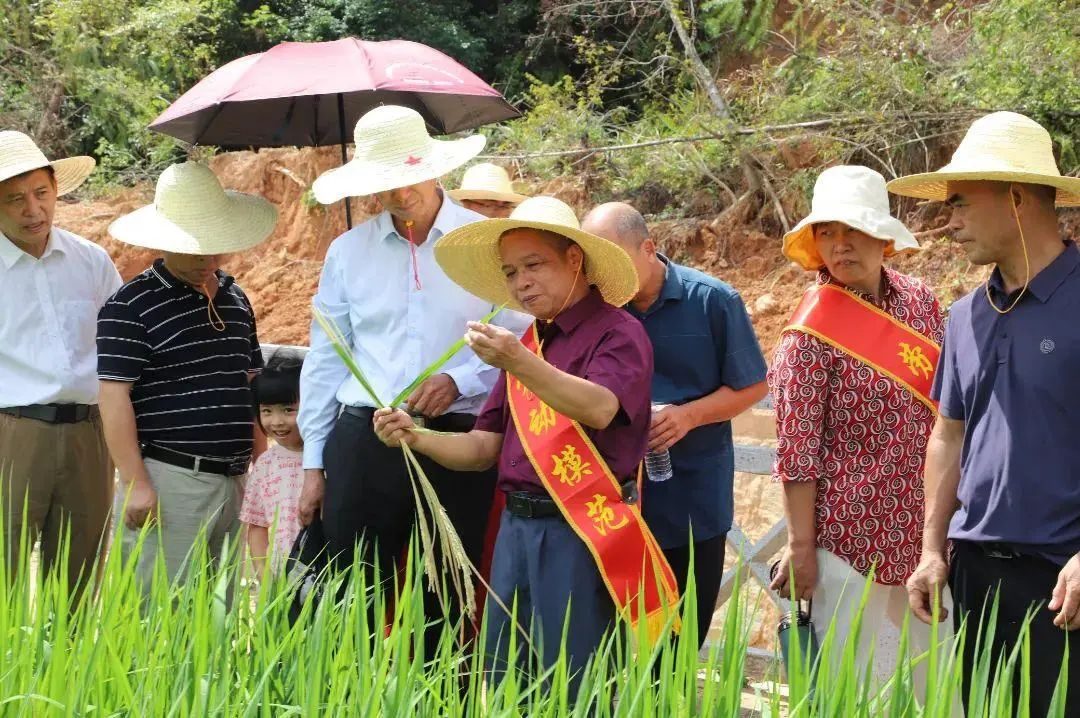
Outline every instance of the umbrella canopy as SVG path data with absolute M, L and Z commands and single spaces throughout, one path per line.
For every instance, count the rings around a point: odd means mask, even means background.
M 521 116 L 500 93 L 452 58 L 423 44 L 401 40 L 370 41 L 348 38 L 336 41 L 312 43 L 282 43 L 265 52 L 236 59 L 207 76 L 177 100 L 151 124 L 149 128 L 194 144 L 216 145 L 228 150 L 258 147 L 331 145 L 349 143 L 351 130 L 361 115 L 383 103 L 407 106 L 419 111 L 435 134 L 447 134 Z

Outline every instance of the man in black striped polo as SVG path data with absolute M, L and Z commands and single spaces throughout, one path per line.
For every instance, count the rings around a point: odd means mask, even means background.
M 202 530 L 211 556 L 218 557 L 225 536 L 235 528 L 241 490 L 237 479 L 245 473 L 253 452 L 254 430 L 249 381 L 262 366 L 253 310 L 241 288 L 219 268 L 224 256 L 262 243 L 274 228 L 277 210 L 265 199 L 223 190 L 210 169 L 191 162 L 168 167 L 159 179 L 154 203 L 116 220 L 109 233 L 125 243 L 161 250 L 165 256 L 120 288 L 103 307 L 98 316 L 98 374 L 106 440 L 122 481 L 114 509 L 126 527 L 121 543 L 125 553 L 137 543 L 137 529 L 159 517 L 161 530 L 148 533 L 138 563 L 139 578 L 148 585 L 157 553 L 162 552 L 170 581 L 179 575 Z

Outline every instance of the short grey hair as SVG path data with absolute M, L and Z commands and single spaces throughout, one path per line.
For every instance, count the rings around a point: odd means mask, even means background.
M 618 212 L 615 221 L 615 228 L 618 236 L 621 240 L 639 249 L 649 237 L 649 231 L 644 217 L 635 208 L 627 207 L 631 211 Z
M 599 206 L 593 209 L 586 218 L 586 222 L 602 217 L 608 229 L 613 230 L 619 243 L 638 250 L 649 237 L 649 229 L 643 216 L 635 207 L 623 202 L 610 202 Z

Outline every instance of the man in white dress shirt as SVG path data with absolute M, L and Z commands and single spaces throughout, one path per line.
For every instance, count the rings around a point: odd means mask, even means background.
M 70 587 L 81 587 L 93 567 L 106 524 L 112 490 L 112 466 L 104 441 L 98 403 L 95 337 L 97 312 L 122 281 L 107 253 L 101 247 L 53 225 L 57 197 L 75 190 L 91 172 L 96 162 L 88 156 L 49 161 L 29 137 L 13 130 L 0 132 L 0 503 L 9 571 L 20 557 L 20 537 L 24 531 L 29 545 L 41 537 L 41 570 L 50 571 L 63 555 L 65 536 L 70 533 L 66 570 Z
M 339 327 L 380 401 L 390 401 L 464 333 L 467 322 L 481 319 L 495 308 L 491 304 L 471 295 L 450 280 L 434 260 L 433 245 L 443 234 L 484 217 L 454 203 L 439 186 L 438 178 L 478 154 L 486 139 L 479 135 L 446 142 L 429 138 L 422 116 L 410 109 L 384 105 L 365 114 L 356 124 L 354 160 L 317 178 L 312 188 L 318 201 L 329 204 L 350 196 L 376 195 L 384 208 L 381 213 L 337 238 L 328 250 L 314 305 Z M 364 565 L 376 567 L 383 582 L 391 577 L 414 524 L 415 502 L 400 450 L 384 446 L 373 431 L 373 402 L 333 351 L 324 332 L 313 321 L 310 350 L 302 372 L 299 423 L 304 442 L 305 485 L 300 501 L 301 521 L 309 524 L 321 502 L 323 524 L 329 547 L 342 567 L 350 564 L 356 549 Z M 468 432 L 499 373 L 465 348 L 403 401 L 403 407 L 436 431 Z M 457 474 L 425 459 L 421 460 L 471 559 L 479 566 L 495 481 L 495 472 Z M 502 324 L 519 333 L 529 324 L 524 314 L 504 313 Z M 425 598 L 425 614 L 436 621 L 444 615 L 437 599 L 431 594 Z M 442 629 L 436 624 L 428 636 L 437 636 Z M 429 637 L 427 652 L 436 648 Z

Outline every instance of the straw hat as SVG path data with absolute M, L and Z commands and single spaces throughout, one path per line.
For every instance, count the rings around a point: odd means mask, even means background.
M 553 197 L 539 196 L 526 199 L 516 207 L 509 218 L 489 219 L 471 223 L 451 231 L 436 242 L 434 249 L 436 261 L 453 281 L 474 295 L 499 306 L 504 302 L 514 309 L 525 311 L 509 292 L 501 267 L 499 240 L 504 233 L 512 229 L 529 228 L 551 231 L 577 243 L 584 253 L 584 275 L 589 283 L 596 286 L 609 304 L 620 307 L 630 301 L 638 291 L 638 278 L 633 262 L 624 250 L 612 242 L 581 230 L 579 222 L 571 207 Z
M 1026 116 L 1012 112 L 994 112 L 973 122 L 948 164 L 935 172 L 916 174 L 889 181 L 888 190 L 899 195 L 938 201 L 947 200 L 947 182 L 984 180 L 1045 185 L 1057 188 L 1056 206 L 1080 206 L 1080 178 L 1062 176 L 1054 159 L 1050 135 L 1041 125 Z
M 174 253 L 198 255 L 226 254 L 247 249 L 264 241 L 273 230 L 277 219 L 277 210 L 271 203 L 261 197 L 223 189 L 214 173 L 204 165 L 188 162 L 169 166 L 160 176 L 157 183 L 154 202 L 117 219 L 109 227 L 109 233 L 118 240 L 136 246 Z
M 465 164 L 483 149 L 487 139 L 482 135 L 474 135 L 455 140 L 436 140 L 429 136 L 423 117 L 415 110 L 395 105 L 386 105 L 372 109 L 357 121 L 354 132 L 355 153 L 352 160 L 340 167 L 324 172 L 311 186 L 316 199 L 323 204 L 330 204 L 350 196 L 365 196 L 437 178 Z
M 528 197 L 514 192 L 510 178 L 506 170 L 499 166 L 491 163 L 479 163 L 466 170 L 462 179 L 460 188 L 447 192 L 453 199 L 459 202 L 469 200 L 490 200 L 518 204 Z
M 813 224 L 837 221 L 887 243 L 885 257 L 902 251 L 919 249 L 918 242 L 902 222 L 891 216 L 884 177 L 880 173 L 863 166 L 842 165 L 829 168 L 822 172 L 815 183 L 811 213 L 783 237 L 783 253 L 787 258 L 808 270 L 821 269 L 825 264 L 818 251 L 814 237 Z
M 30 171 L 50 166 L 53 168 L 57 185 L 57 195 L 61 196 L 71 192 L 80 186 L 94 169 L 96 162 L 91 156 L 81 156 L 49 161 L 30 137 L 18 131 L 0 131 L 0 182 Z

